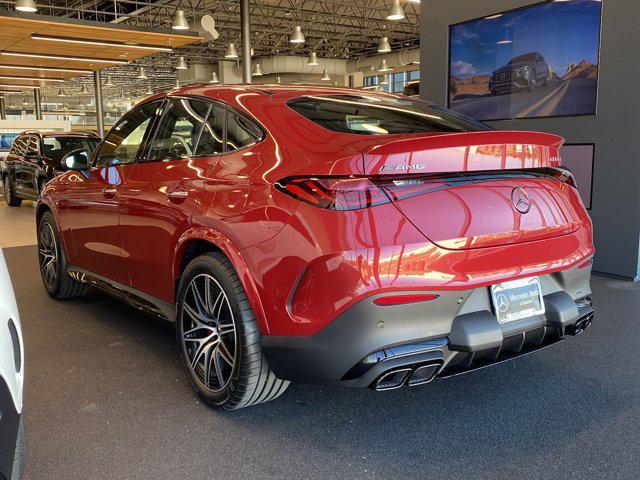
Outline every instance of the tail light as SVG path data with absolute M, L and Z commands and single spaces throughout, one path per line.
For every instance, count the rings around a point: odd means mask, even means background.
M 276 187 L 283 192 L 302 201 L 318 207 L 330 210 L 357 210 L 390 202 L 389 198 L 381 188 L 372 182 L 369 178 L 361 177 L 313 177 L 309 178 L 294 178 L 282 180 L 276 183 Z
M 562 167 L 546 167 L 533 169 L 464 172 L 456 173 L 436 173 L 417 175 L 391 176 L 384 175 L 364 177 L 351 175 L 347 176 L 289 177 L 276 182 L 276 188 L 288 195 L 306 203 L 328 210 L 357 210 L 375 206 L 443 189 L 457 187 L 468 184 L 507 179 L 538 178 L 554 179 L 577 188 L 575 178 L 569 169 Z
M 564 183 L 568 184 L 573 187 L 577 189 L 577 183 L 573 174 L 568 168 L 564 167 L 550 167 L 545 170 L 548 170 L 549 176 Z

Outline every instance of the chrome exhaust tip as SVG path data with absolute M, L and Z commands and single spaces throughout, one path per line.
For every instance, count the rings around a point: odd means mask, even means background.
M 577 336 L 581 334 L 588 328 L 592 325 L 593 320 L 594 316 L 594 312 L 591 312 L 579 318 L 574 324 L 567 327 L 566 333 L 570 335 Z
M 373 389 L 377 391 L 382 391 L 393 390 L 402 387 L 408 377 L 411 373 L 412 369 L 407 367 L 407 368 L 394 369 L 386 372 L 380 376 L 376 382 L 374 382 Z
M 439 371 L 443 363 L 438 362 L 422 365 L 416 368 L 409 379 L 410 380 L 406 383 L 410 386 L 417 386 L 426 384 L 431 382 Z

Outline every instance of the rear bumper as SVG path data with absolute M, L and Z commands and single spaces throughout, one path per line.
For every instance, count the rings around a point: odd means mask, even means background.
M 20 415 L 16 409 L 9 388 L 4 379 L 0 375 L 0 479 L 11 479 L 14 460 L 14 454 L 17 440 L 20 421 Z
M 369 297 L 352 306 L 317 334 L 309 336 L 263 336 L 263 350 L 271 368 L 279 378 L 300 382 L 323 382 L 358 387 L 373 386 L 390 371 L 403 370 L 406 375 L 400 384 L 404 384 L 418 367 L 426 367 L 421 371 L 423 384 L 434 376 L 446 376 L 507 360 L 552 344 L 562 339 L 568 334 L 577 334 L 591 323 L 593 315 L 589 298 L 591 292 L 589 286 L 590 268 L 574 268 L 540 277 L 546 310 L 545 314 L 501 325 L 494 316 L 488 286 L 470 290 L 438 291 L 439 297 L 435 301 L 390 307 L 378 307 L 372 302 L 380 296 Z

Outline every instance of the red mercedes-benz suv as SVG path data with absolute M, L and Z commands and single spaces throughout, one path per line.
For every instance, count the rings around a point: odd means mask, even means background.
M 282 394 L 290 381 L 328 382 L 349 386 L 368 386 L 380 390 L 418 384 L 522 355 L 583 331 L 593 320 L 589 281 L 593 254 L 592 227 L 570 172 L 562 167 L 558 151 L 563 139 L 552 134 L 496 130 L 450 111 L 418 100 L 354 89 L 301 86 L 193 86 L 148 98 L 122 118 L 92 154 L 75 150 L 64 159 L 69 172 L 49 182 L 38 203 L 39 260 L 45 288 L 52 297 L 63 300 L 83 294 L 89 285 L 101 288 L 147 312 L 175 322 L 180 351 L 191 383 L 208 404 L 231 410 L 269 400 Z

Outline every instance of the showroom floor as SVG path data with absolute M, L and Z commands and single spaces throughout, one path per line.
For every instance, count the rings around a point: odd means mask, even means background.
M 597 321 L 584 335 L 517 361 L 422 387 L 386 393 L 295 384 L 277 401 L 234 413 L 216 413 L 200 403 L 189 386 L 176 355 L 172 327 L 144 316 L 98 292 L 73 302 L 54 302 L 44 292 L 39 281 L 35 246 L 4 249 L 20 308 L 26 346 L 26 410 L 28 479 L 151 478 L 225 479 L 240 478 L 342 479 L 347 478 L 437 478 L 484 479 L 637 478 L 640 411 L 640 330 L 636 314 L 640 309 L 640 286 L 594 276 L 593 283 Z M 15 215 L 33 215 L 33 208 L 16 209 Z M 5 205 L 0 208 L 3 231 L 7 227 Z

